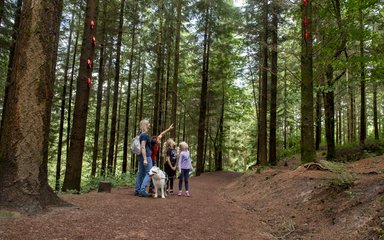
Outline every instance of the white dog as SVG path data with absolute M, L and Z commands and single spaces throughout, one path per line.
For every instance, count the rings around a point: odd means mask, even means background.
M 159 168 L 155 166 L 154 166 L 150 169 L 149 174 L 152 179 L 154 187 L 155 187 L 155 196 L 153 197 L 157 198 L 158 196 L 158 190 L 161 189 L 161 197 L 164 198 L 165 198 L 165 190 L 166 186 L 167 178 L 164 172 Z

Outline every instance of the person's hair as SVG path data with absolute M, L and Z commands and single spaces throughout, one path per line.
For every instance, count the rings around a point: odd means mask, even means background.
M 184 151 L 188 150 L 189 147 L 187 143 L 185 142 L 180 142 L 179 145 L 180 151 Z
M 176 143 L 172 140 L 174 139 L 170 138 L 165 142 L 164 141 L 163 148 L 163 156 L 166 156 L 168 149 L 170 149 L 172 145 L 176 145 Z
M 151 139 L 151 146 L 155 146 L 157 143 L 157 136 L 152 136 Z
M 146 119 L 144 119 L 140 121 L 140 129 L 141 131 L 144 127 L 148 127 L 149 125 L 149 121 Z

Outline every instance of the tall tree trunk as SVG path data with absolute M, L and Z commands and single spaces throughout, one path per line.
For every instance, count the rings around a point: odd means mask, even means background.
M 199 121 L 198 130 L 198 138 L 197 155 L 196 172 L 196 176 L 198 176 L 204 172 L 204 168 L 203 164 L 204 160 L 204 146 L 205 126 L 207 103 L 208 80 L 209 58 L 210 24 L 209 25 L 210 17 L 209 19 L 210 11 L 209 2 L 206 7 L 205 18 L 204 43 L 203 62 L 202 77 L 200 99 Z
M 267 151 L 267 101 L 268 95 L 267 90 L 268 90 L 267 86 L 268 72 L 268 33 L 269 29 L 268 24 L 268 0 L 263 0 L 263 18 L 262 22 L 263 26 L 263 30 L 261 36 L 261 42 L 260 42 L 262 50 L 261 54 L 262 56 L 261 83 L 260 92 L 261 96 L 260 100 L 259 117 L 259 122 L 258 143 L 259 147 L 258 156 L 258 163 L 264 165 L 268 164 Z
M 223 169 L 223 146 L 224 138 L 223 140 L 224 130 L 224 123 L 225 103 L 225 93 L 224 80 L 222 83 L 222 100 L 220 116 L 218 130 L 217 138 L 218 144 L 218 152 L 215 167 L 215 171 L 222 171 Z
M 87 0 L 86 15 L 84 26 L 83 39 L 81 52 L 79 73 L 77 83 L 77 90 L 74 111 L 73 125 L 70 138 L 70 146 L 69 159 L 67 160 L 65 177 L 62 189 L 64 191 L 75 189 L 80 192 L 80 188 L 82 165 L 82 160 L 84 151 L 84 147 L 89 99 L 90 87 L 90 80 L 92 76 L 93 64 L 93 60 L 95 49 L 92 39 L 96 34 L 96 27 L 95 23 L 97 18 L 98 6 L 99 0 Z
M 101 175 L 105 177 L 106 172 L 107 156 L 108 136 L 109 118 L 110 101 L 111 89 L 111 78 L 110 73 L 108 77 L 106 93 L 105 112 L 104 124 L 103 135 L 103 145 L 102 156 L 101 171 Z M 112 57 L 113 55 L 113 51 L 111 47 L 110 51 L 108 67 L 108 73 L 112 72 L 112 65 L 113 61 Z
M 270 127 L 269 150 L 269 161 L 271 165 L 277 165 L 276 152 L 276 125 L 277 119 L 276 115 L 277 107 L 276 103 L 277 101 L 277 77 L 278 71 L 277 67 L 278 63 L 278 55 L 277 51 L 278 43 L 278 21 L 279 7 L 277 1 L 273 1 L 272 6 L 273 6 L 272 13 L 272 23 L 273 27 L 272 32 L 272 41 L 271 64 L 271 87 L 270 116 Z
M 318 150 L 320 149 L 321 139 L 321 126 L 322 120 L 321 105 L 321 101 L 322 97 L 321 92 L 322 91 L 318 90 L 316 92 L 316 125 L 315 144 L 315 149 Z
M 120 131 L 121 113 L 122 98 L 119 99 L 118 113 L 117 126 L 116 141 L 114 155 L 113 165 L 113 169 L 112 173 L 114 177 L 115 176 L 117 164 L 117 158 L 119 145 Z
M 354 91 L 353 87 L 349 83 L 349 70 L 347 67 L 346 72 L 346 80 L 348 83 L 348 89 L 347 87 L 348 93 L 348 139 L 349 143 L 351 143 L 355 142 L 356 138 L 355 140 L 356 133 L 355 135 L 355 104 Z
M 378 115 L 377 98 L 377 84 L 375 80 L 373 83 L 373 116 L 374 134 L 374 138 L 377 140 L 379 140 L 379 132 Z
M 334 82 L 340 78 L 342 74 L 334 80 L 333 77 L 334 70 L 332 64 L 333 63 L 329 63 L 326 68 L 327 89 L 330 89 L 324 93 L 325 122 L 326 131 L 327 147 L 327 160 L 331 160 L 336 157 L 335 140 L 335 121 L 334 90 Z M 334 2 L 335 14 L 339 32 L 339 45 L 335 49 L 333 55 L 333 59 L 336 60 L 345 50 L 347 39 L 346 33 L 343 26 L 341 17 L 341 13 L 340 0 L 335 0 Z
M 138 128 L 139 122 L 138 123 L 139 117 L 138 119 L 139 103 L 139 90 L 142 67 L 143 69 L 145 64 L 142 65 L 141 62 L 141 49 L 139 46 L 139 50 L 138 57 L 139 55 L 137 71 L 136 88 L 136 92 L 135 94 L 136 98 L 135 105 L 134 124 L 134 130 L 132 133 L 132 138 L 134 138 L 138 132 Z M 131 154 L 131 158 L 130 171 L 133 172 L 134 168 L 135 164 L 134 166 L 136 156 L 135 154 Z
M 103 22 L 100 34 L 100 54 L 99 58 L 98 81 L 97 95 L 96 114 L 95 127 L 94 138 L 93 153 L 92 162 L 91 175 L 93 178 L 96 174 L 97 165 L 97 161 L 99 150 L 99 138 L 100 128 L 101 108 L 103 95 L 104 73 L 104 57 L 105 49 L 104 44 L 105 46 L 106 24 L 106 10 L 107 6 L 106 2 L 103 2 L 103 11 L 102 20 Z
M 122 36 L 123 30 L 124 14 L 125 0 L 121 1 L 120 11 L 120 15 L 118 31 L 117 47 L 116 54 L 115 70 L 114 87 L 113 103 L 112 110 L 111 129 L 110 133 L 108 159 L 107 168 L 108 166 L 108 171 L 111 172 L 112 171 L 114 151 L 115 140 L 116 134 L 116 130 L 118 99 L 119 92 L 120 70 L 120 60 L 121 54 Z
M 131 44 L 130 61 L 129 65 L 128 82 L 127 96 L 126 103 L 126 111 L 125 120 L 124 137 L 123 154 L 122 173 L 125 174 L 127 170 L 127 168 L 128 148 L 129 134 L 128 136 L 129 128 L 129 123 L 130 109 L 131 101 L 130 103 L 131 93 L 132 76 L 135 46 L 136 32 L 137 22 L 134 20 L 131 39 Z M 136 0 L 135 3 L 135 7 L 133 11 L 136 13 L 137 9 L 138 0 Z
M 331 160 L 335 158 L 336 157 L 335 140 L 335 122 L 334 115 L 335 117 L 334 100 L 334 91 L 332 90 L 333 86 L 333 68 L 331 64 L 328 64 L 327 68 L 326 69 L 326 79 L 328 87 L 330 90 L 324 93 L 323 92 L 324 100 L 325 122 L 325 132 L 327 143 L 327 160 Z
M 181 29 L 182 15 L 181 17 L 183 2 L 183 0 L 177 0 L 177 8 L 176 29 L 175 50 L 174 62 L 173 83 L 172 87 L 173 91 L 172 92 L 172 104 L 171 123 L 173 123 L 175 127 L 171 130 L 171 137 L 176 140 L 177 118 L 177 107 L 178 89 L 177 84 L 178 86 L 179 76 L 179 65 L 180 49 Z
M 62 150 L 63 136 L 64 128 L 66 100 L 67 91 L 68 77 L 68 73 L 70 61 L 70 53 L 71 49 L 72 39 L 74 24 L 74 19 L 75 15 L 76 14 L 72 13 L 70 24 L 70 32 L 67 45 L 67 51 L 65 60 L 63 85 L 63 89 L 61 97 L 60 117 L 59 130 L 58 151 L 56 167 L 55 189 L 55 191 L 59 191 L 60 189 L 61 164 Z
M 72 98 L 73 92 L 74 78 L 76 61 L 78 49 L 79 38 L 80 34 L 81 22 L 81 13 L 79 13 L 78 16 L 77 28 L 75 42 L 74 48 L 74 52 L 72 57 L 71 72 L 69 87 L 68 109 L 67 118 L 67 132 L 66 147 L 67 145 L 66 152 L 66 160 L 68 161 L 69 157 L 70 141 L 71 121 L 72 107 Z M 78 8 L 82 9 L 82 7 L 83 1 L 80 1 L 80 7 Z
M 163 72 L 162 66 L 163 60 L 163 26 L 164 4 L 164 0 L 159 0 L 159 27 L 157 39 L 157 48 L 156 52 L 157 56 L 156 67 L 156 75 L 155 92 L 154 103 L 153 124 L 153 135 L 157 134 L 159 130 L 160 111 L 161 107 L 160 103 L 161 93 L 161 81 L 163 78 L 162 74 Z
M 1 140 L 1 129 L 3 125 L 4 113 L 6 110 L 6 103 L 8 95 L 9 87 L 11 84 L 11 76 L 13 68 L 12 67 L 13 64 L 16 45 L 18 35 L 19 31 L 20 20 L 22 5 L 23 0 L 18 0 L 17 3 L 13 28 L 12 35 L 12 43 L 9 50 L 9 58 L 7 71 L 7 75 L 5 91 L 3 106 L 1 123 L 0 124 L 0 142 Z M 3 5 L 4 7 L 4 3 L 3 1 Z
M 303 4 L 302 9 L 302 21 L 301 60 L 301 132 L 301 162 L 305 163 L 310 162 L 315 160 L 316 156 L 314 141 L 313 97 L 313 54 L 312 41 L 313 41 L 311 32 L 312 26 L 312 1 L 310 0 Z
M 361 34 L 360 41 L 360 59 L 361 57 L 360 66 L 360 97 L 361 101 L 360 116 L 360 145 L 364 145 L 365 144 L 366 136 L 366 103 L 365 82 L 365 63 L 363 59 L 364 57 L 364 34 L 363 36 L 364 30 L 363 14 L 362 10 L 360 5 L 359 12 L 359 21 Z
M 58 40 L 62 1 L 48 1 L 36 0 L 34 1 L 26 1 L 23 5 L 20 21 L 20 25 L 12 67 L 11 84 L 8 89 L 6 101 L 6 110 L 4 116 L 0 149 L 0 205 L 30 212 L 38 211 L 45 209 L 47 205 L 56 204 L 61 202 L 49 186 L 47 175 L 48 151 L 50 120 L 57 55 Z
M 288 97 L 287 84 L 287 71 L 286 60 L 284 63 L 284 149 L 287 149 L 287 133 L 288 127 L 287 129 L 288 121 L 288 116 L 287 103 Z

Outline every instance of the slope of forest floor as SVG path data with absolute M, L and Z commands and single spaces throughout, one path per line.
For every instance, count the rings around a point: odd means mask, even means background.
M 48 212 L 31 216 L 17 215 L 11 218 L 0 217 L 0 239 L 179 239 L 316 239 L 383 239 L 384 232 L 384 155 L 345 164 L 336 164 L 324 162 L 319 165 L 311 165 L 308 169 L 303 166 L 298 167 L 294 161 L 289 161 L 288 165 L 252 171 L 243 174 L 228 172 L 206 173 L 199 177 L 192 177 L 190 181 L 192 194 L 190 198 L 173 195 L 165 199 L 142 198 L 133 196 L 133 188 L 114 188 L 111 193 L 101 193 L 93 192 L 77 195 L 64 195 L 60 197 L 76 206 L 63 208 L 55 207 L 49 208 Z
M 257 219 L 269 227 L 272 235 L 279 239 L 384 239 L 384 156 L 378 156 L 344 164 L 339 163 L 319 162 L 322 164 L 312 164 L 307 168 L 303 166 L 297 167 L 295 163 L 288 162 L 288 166 L 281 166 L 271 169 L 265 169 L 260 175 L 254 171 L 248 172 L 225 187 L 222 196 L 229 202 L 245 209 Z M 288 171 L 287 168 L 296 168 Z

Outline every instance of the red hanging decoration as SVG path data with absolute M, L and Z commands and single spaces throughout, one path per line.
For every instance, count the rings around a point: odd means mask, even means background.
M 307 29 L 306 28 L 305 37 L 306 42 L 309 38 L 309 33 Z
M 308 0 L 303 0 L 304 6 L 306 6 L 308 2 Z
M 90 28 L 93 29 L 94 29 L 95 25 L 95 24 L 94 20 L 91 20 L 90 24 Z
M 306 28 L 308 26 L 308 22 L 306 17 L 304 15 L 303 23 Z
M 87 79 L 88 88 L 92 87 L 91 86 L 91 79 L 89 76 Z
M 91 59 L 87 59 L 87 66 L 89 69 L 92 68 L 92 60 Z
M 95 46 L 96 46 L 96 38 L 94 35 L 92 38 L 92 45 Z

